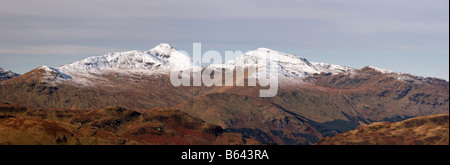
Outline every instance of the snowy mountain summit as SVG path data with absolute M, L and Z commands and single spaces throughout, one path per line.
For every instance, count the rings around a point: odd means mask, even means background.
M 0 67 L 0 81 L 12 78 L 19 76 L 20 75 L 9 70 L 4 69 Z
M 81 73 L 91 72 L 96 73 L 106 71 L 145 71 L 162 72 L 169 71 L 173 69 L 188 69 L 194 67 L 199 67 L 198 63 L 193 61 L 190 57 L 180 52 L 171 46 L 163 43 L 148 51 L 143 52 L 134 50 L 133 51 L 109 53 L 102 56 L 98 56 L 90 57 L 86 59 L 68 64 L 58 67 L 54 67 L 61 72 L 71 75 Z
M 91 57 L 68 64 L 57 67 L 45 67 L 50 75 L 60 75 L 53 80 L 72 80 L 80 84 L 93 83 L 107 73 L 114 72 L 123 74 L 136 73 L 140 73 L 148 75 L 157 74 L 168 74 L 174 70 L 185 70 L 192 69 L 199 72 L 201 68 L 200 64 L 168 44 L 162 43 L 157 46 L 147 51 L 139 51 L 135 50 L 131 51 L 109 53 L 102 56 L 97 56 Z M 269 58 L 270 64 L 276 65 L 276 74 L 283 77 L 301 80 L 305 77 L 313 74 L 322 72 L 335 74 L 355 70 L 352 68 L 339 65 L 334 65 L 323 63 L 310 62 L 304 58 L 299 57 L 295 55 L 288 54 L 265 48 L 260 48 L 246 53 L 222 64 L 212 64 L 211 67 L 216 68 L 234 69 L 239 66 L 244 67 L 258 64 L 258 61 Z
M 237 66 L 246 66 L 257 65 L 259 61 L 266 59 L 272 64 L 276 65 L 277 70 L 279 75 L 290 78 L 299 79 L 315 73 L 320 73 L 322 72 L 335 74 L 348 71 L 355 70 L 349 67 L 339 65 L 335 65 L 324 63 L 320 63 L 310 62 L 306 59 L 298 56 L 277 51 L 266 48 L 258 48 L 257 50 L 251 51 L 233 59 L 222 64 L 224 68 L 231 69 Z

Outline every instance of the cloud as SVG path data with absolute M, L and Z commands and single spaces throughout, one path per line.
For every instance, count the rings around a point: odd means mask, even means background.
M 374 20 L 354 20 L 350 21 L 342 21 L 336 22 L 337 27 L 343 32 L 350 34 L 368 34 L 391 33 L 425 33 L 438 34 L 442 35 L 447 33 L 448 35 L 449 24 L 444 22 L 404 22 L 396 21 Z
M 413 54 L 448 56 L 449 16 L 449 0 L 363 0 L 276 0 L 226 0 L 162 0 L 158 1 L 138 0 L 121 1 L 117 0 L 80 0 L 76 1 L 56 0 L 41 0 L 37 1 L 21 0 L 1 0 L 0 6 L 0 53 L 21 54 L 101 54 L 117 50 L 148 49 L 163 41 L 184 48 L 191 47 L 193 42 L 200 42 L 209 47 L 204 49 L 247 50 L 263 46 L 279 50 L 308 50 L 350 53 L 355 51 L 369 53 L 389 52 L 402 55 Z
M 49 46 L 23 46 L 7 48 L 0 48 L 0 54 L 17 54 L 38 55 L 78 55 L 82 54 L 84 55 L 88 54 L 97 55 L 104 54 L 108 52 L 113 52 L 114 50 L 113 48 L 97 47 L 90 46 L 72 45 L 53 45 Z

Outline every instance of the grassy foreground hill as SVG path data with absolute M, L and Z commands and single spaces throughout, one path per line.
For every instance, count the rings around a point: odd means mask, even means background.
M 442 114 L 440 115 L 435 115 L 422 117 L 418 117 L 399 122 L 389 123 L 391 122 L 378 122 L 368 125 L 360 125 L 357 129 L 331 137 L 326 137 L 320 140 L 317 144 L 322 145 L 449 145 L 449 114 Z
M 137 145 L 141 144 L 148 145 L 228 145 L 255 144 L 259 144 L 257 141 L 243 137 L 243 134 L 225 132 L 220 126 L 207 123 L 198 118 L 188 115 L 187 113 L 172 109 L 156 109 L 139 112 L 128 110 L 117 106 L 109 107 L 97 110 L 64 110 L 52 109 L 48 110 L 34 109 L 11 105 L 7 103 L 0 103 L 0 144 L 5 145 Z

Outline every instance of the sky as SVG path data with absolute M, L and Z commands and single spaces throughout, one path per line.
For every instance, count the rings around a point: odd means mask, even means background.
M 263 47 L 300 56 L 314 62 L 324 62 L 360 68 L 368 65 L 421 76 L 443 78 L 449 81 L 449 0 L 325 0 L 221 0 L 166 0 L 162 1 L 134 0 L 121 1 L 117 0 L 0 0 L 0 67 L 22 74 L 41 65 L 58 66 L 80 60 L 92 56 L 99 56 L 110 52 L 136 50 L 146 51 L 161 43 L 168 43 L 177 49 L 192 52 L 192 43 L 201 42 L 203 52 L 214 50 L 221 52 L 239 50 L 243 52 Z

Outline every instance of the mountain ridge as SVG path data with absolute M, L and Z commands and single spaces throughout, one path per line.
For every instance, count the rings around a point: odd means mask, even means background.
M 310 62 L 303 58 L 262 48 L 226 62 L 231 70 L 237 66 L 256 65 L 261 56 L 278 55 L 283 57 L 270 63 L 276 66 L 280 65 L 280 80 L 278 94 L 270 98 L 262 98 L 258 97 L 261 86 L 186 86 L 174 87 L 170 82 L 170 77 L 167 73 L 126 69 L 118 69 L 114 70 L 102 69 L 98 72 L 89 72 L 84 76 L 82 72 L 64 77 L 65 72 L 60 71 L 57 67 L 43 67 L 37 68 L 21 76 L 2 81 L 0 85 L 0 101 L 7 102 L 32 108 L 49 109 L 55 108 L 64 109 L 82 109 L 93 110 L 100 109 L 110 106 L 118 106 L 142 112 L 149 109 L 166 108 L 178 109 L 212 124 L 218 125 L 227 130 L 257 139 L 262 143 L 269 144 L 314 144 L 318 139 L 355 129 L 358 125 L 382 121 L 398 121 L 417 116 L 448 113 L 449 97 L 449 82 L 441 79 L 427 78 L 402 73 L 390 72 L 369 66 L 359 69 L 355 69 L 331 64 Z M 161 44 L 162 49 L 167 50 L 156 53 L 155 58 L 171 58 L 166 54 L 175 49 L 169 45 Z M 246 81 L 253 73 L 246 71 L 244 76 L 233 81 Z M 82 77 L 87 81 L 74 82 L 73 80 Z M 124 55 L 136 55 L 136 51 Z M 303 72 L 302 68 L 308 68 L 309 72 Z M 119 58 L 111 58 L 117 59 L 116 63 L 121 64 Z M 137 55 L 150 56 L 143 53 Z M 123 64 L 129 64 L 126 59 Z M 140 64 L 145 62 L 137 60 Z M 290 73 L 294 71 L 299 74 Z
M 172 70 L 181 70 L 192 69 L 195 71 L 200 71 L 200 66 L 199 62 L 195 61 L 188 56 L 182 53 L 167 43 L 162 43 L 147 51 L 137 51 L 137 50 L 121 52 L 108 53 L 102 56 L 94 56 L 67 64 L 56 67 L 50 67 L 50 69 L 63 75 L 63 79 L 70 79 L 79 84 L 89 83 L 96 80 L 103 74 L 109 72 L 135 73 L 152 74 L 167 74 Z M 353 74 L 355 69 L 350 67 L 340 65 L 330 64 L 322 62 L 311 62 L 304 58 L 291 54 L 281 52 L 266 48 L 257 48 L 256 50 L 250 51 L 240 56 L 236 57 L 221 64 L 211 64 L 202 68 L 210 67 L 217 68 L 234 69 L 237 67 L 246 67 L 255 65 L 266 56 L 274 57 L 274 59 L 270 59 L 272 64 L 278 69 L 277 73 L 283 77 L 300 80 L 302 80 L 306 77 L 324 72 L 333 74 L 344 73 Z M 371 66 L 366 66 L 382 73 L 399 75 L 399 77 L 406 78 L 401 75 L 411 75 L 398 72 L 393 72 L 387 69 L 383 69 Z
M 4 69 L 0 67 L 0 81 L 9 79 L 20 76 L 20 74 L 18 74 L 9 70 Z

